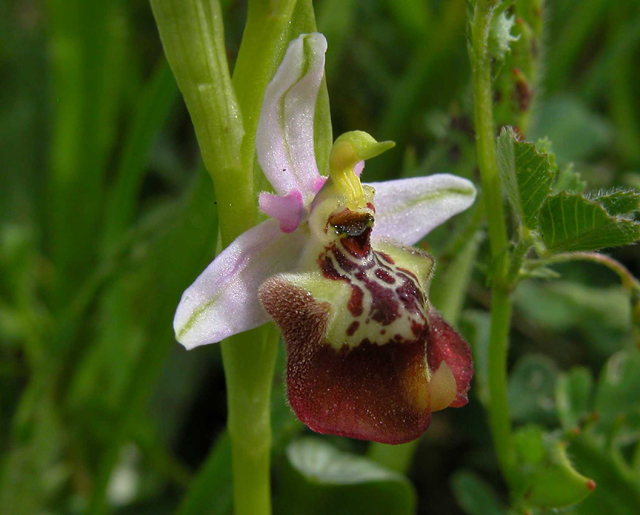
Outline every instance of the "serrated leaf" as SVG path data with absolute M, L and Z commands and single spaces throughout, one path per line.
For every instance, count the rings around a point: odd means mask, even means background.
M 556 385 L 555 396 L 557 413 L 563 427 L 567 430 L 578 427 L 581 421 L 588 413 L 591 409 L 591 398 L 593 387 L 593 378 L 590 371 L 583 367 L 574 367 L 567 373 L 561 375 Z
M 507 510 L 491 486 L 475 473 L 467 470 L 459 470 L 454 473 L 451 480 L 451 488 L 458 504 L 467 515 L 507 515 Z
M 609 214 L 614 216 L 619 215 L 629 215 L 640 209 L 640 194 L 632 190 L 625 191 L 619 191 L 605 192 L 592 197 L 591 200 L 598 202 L 604 207 Z
M 529 422 L 550 423 L 555 421 L 554 389 L 557 376 L 557 369 L 552 360 L 540 355 L 526 355 L 518 361 L 510 376 L 508 396 L 513 420 L 520 422 Z
M 550 193 L 554 175 L 547 156 L 538 152 L 533 144 L 518 141 L 512 129 L 504 129 L 498 139 L 497 148 L 499 170 L 506 188 L 507 196 L 512 207 L 525 227 L 532 228 L 537 227 L 537 214 L 545 199 Z
M 631 220 L 610 215 L 600 203 L 590 200 L 583 196 L 563 192 L 548 198 L 540 212 L 539 219 L 539 227 L 543 241 L 548 250 L 552 252 L 577 251 L 591 251 L 611 247 L 630 244 L 640 239 L 640 224 Z
M 297 440 L 288 446 L 286 453 L 288 462 L 282 477 L 282 486 L 278 513 L 289 515 L 327 515 L 362 515 L 374 513 L 378 515 L 410 515 L 414 513 L 416 500 L 415 492 L 409 480 L 404 476 L 383 467 L 363 457 L 341 451 L 321 439 L 312 437 Z
M 556 182 L 551 193 L 555 194 L 564 191 L 579 193 L 585 192 L 586 186 L 586 182 L 581 177 L 580 173 L 576 171 L 571 163 L 567 165 L 558 173 Z

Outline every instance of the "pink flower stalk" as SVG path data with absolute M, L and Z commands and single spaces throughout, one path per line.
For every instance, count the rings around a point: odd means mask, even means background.
M 292 41 L 278 70 L 266 90 L 256 137 L 257 160 L 276 193 L 260 193 L 259 208 L 271 218 L 241 235 L 221 253 L 184 293 L 174 319 L 176 338 L 188 349 L 214 342 L 266 323 L 271 316 L 282 332 L 287 351 L 287 385 L 289 402 L 299 419 L 314 431 L 388 443 L 403 443 L 419 437 L 428 426 L 432 411 L 465 405 L 473 369 L 469 347 L 429 304 L 428 289 L 434 266 L 432 256 L 411 246 L 435 227 L 472 205 L 476 193 L 472 182 L 446 174 L 362 185 L 359 178 L 365 161 L 394 146 L 392 142 L 378 142 L 359 130 L 339 136 L 331 151 L 327 177 L 320 174 L 314 154 L 314 116 L 317 97 L 324 72 L 325 38 L 320 34 L 306 34 Z

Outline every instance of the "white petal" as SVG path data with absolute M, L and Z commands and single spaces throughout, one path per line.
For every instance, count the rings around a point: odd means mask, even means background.
M 317 98 L 324 72 L 325 55 L 327 44 L 324 35 L 317 33 L 300 36 L 291 42 L 286 52 L 284 59 L 266 90 L 256 136 L 256 145 L 257 155 L 260 166 L 278 194 L 286 195 L 293 190 L 300 191 L 305 199 L 314 193 L 314 188 L 320 175 L 318 170 L 314 152 L 314 117 Z
M 373 233 L 375 237 L 389 237 L 407 244 L 412 245 L 420 240 L 433 229 L 455 215 L 465 210 L 473 204 L 476 194 L 476 189 L 471 181 L 449 174 L 437 174 L 429 176 L 404 179 L 370 184 L 375 190 L 374 202 L 376 207 L 376 218 Z
M 188 349 L 205 344 L 218 342 L 229 336 L 258 326 L 268 321 L 268 317 L 260 305 L 258 298 L 258 288 L 266 279 L 275 274 L 292 270 L 298 261 L 306 236 L 299 232 L 285 234 L 280 231 L 278 221 L 272 219 L 264 222 L 242 234 L 218 256 L 184 293 L 176 312 L 174 320 L 175 338 Z

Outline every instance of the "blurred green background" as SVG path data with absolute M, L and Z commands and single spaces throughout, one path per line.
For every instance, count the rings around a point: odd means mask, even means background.
M 165 60 L 148 2 L 139 0 L 1 0 L 0 17 L 0 513 L 10 515 L 95 513 L 144 514 L 230 513 L 229 443 L 225 433 L 225 385 L 218 346 L 207 346 L 187 353 L 174 341 L 171 320 L 181 294 L 214 256 L 217 237 L 217 213 L 213 185 L 203 169 L 189 117 Z M 397 149 L 367 165 L 368 180 L 448 172 L 476 178 L 465 4 L 460 0 L 324 0 L 315 2 L 319 29 L 328 37 L 327 76 L 335 135 L 356 128 L 398 143 Z M 625 465 L 626 482 L 606 484 L 593 497 L 593 514 L 640 489 L 640 386 L 640 365 L 632 347 L 629 300 L 612 272 L 586 264 L 557 267 L 563 279 L 554 283 L 529 280 L 518 288 L 513 326 L 511 394 L 515 422 L 571 429 L 556 383 L 568 380 L 562 373 L 580 364 L 582 377 L 600 377 L 593 402 L 586 400 L 579 417 L 598 409 L 606 427 L 594 452 L 605 461 L 585 475 Z M 528 85 L 525 138 L 550 137 L 560 167 L 571 163 L 592 189 L 640 185 L 640 1 L 555 0 L 544 7 L 542 35 L 535 50 L 536 78 Z M 400 481 L 421 514 L 500 514 L 506 500 L 479 397 L 483 392 L 481 383 L 473 389 L 468 408 L 435 414 L 409 472 L 411 484 Z M 276 512 L 289 513 L 295 484 L 285 450 L 294 436 L 307 432 L 287 409 L 279 376 L 274 397 L 274 485 Z M 460 327 L 475 346 L 486 340 L 488 292 L 482 259 L 474 272 Z M 224 6 L 228 58 L 233 67 L 244 25 L 247 2 L 226 0 Z M 524 98 L 496 92 L 496 118 L 500 124 L 518 124 L 513 115 Z M 195 492 L 200 466 L 218 471 L 219 481 L 205 506 Z M 426 244 L 445 262 L 454 223 L 430 236 Z M 639 250 L 633 246 L 612 253 L 637 276 L 640 271 Z M 364 453 L 366 443 L 325 437 L 342 450 Z M 588 469 L 593 463 L 576 449 L 574 458 Z

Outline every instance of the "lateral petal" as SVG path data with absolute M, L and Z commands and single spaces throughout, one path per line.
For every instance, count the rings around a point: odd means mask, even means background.
M 318 33 L 302 35 L 290 43 L 284 58 L 275 75 L 266 90 L 256 135 L 256 146 L 258 161 L 263 171 L 279 195 L 286 195 L 295 190 L 301 192 L 305 200 L 317 191 L 319 174 L 314 151 L 314 116 L 317 98 L 324 72 L 325 53 L 327 46 L 325 37 Z
M 222 252 L 216 258 L 183 294 L 174 318 L 174 329 L 177 340 L 189 349 L 205 344 L 218 342 L 229 336 L 258 326 L 267 322 L 268 318 L 260 306 L 258 298 L 258 288 L 268 277 L 295 267 L 307 237 L 298 232 L 287 234 L 281 232 L 277 220 L 270 219 L 243 233 Z
M 476 191 L 474 184 L 463 178 L 448 174 L 437 174 L 435 175 L 375 183 L 370 184 L 375 190 L 376 222 L 373 233 L 374 237 L 389 237 L 409 245 L 415 244 L 433 229 L 455 215 L 467 209 L 475 201 Z
M 290 233 L 296 230 L 304 218 L 306 213 L 304 204 L 301 193 L 294 189 L 292 192 L 285 196 L 274 195 L 269 193 L 261 193 L 259 196 L 259 207 L 262 212 L 276 219 L 280 222 L 280 229 L 286 233 Z

